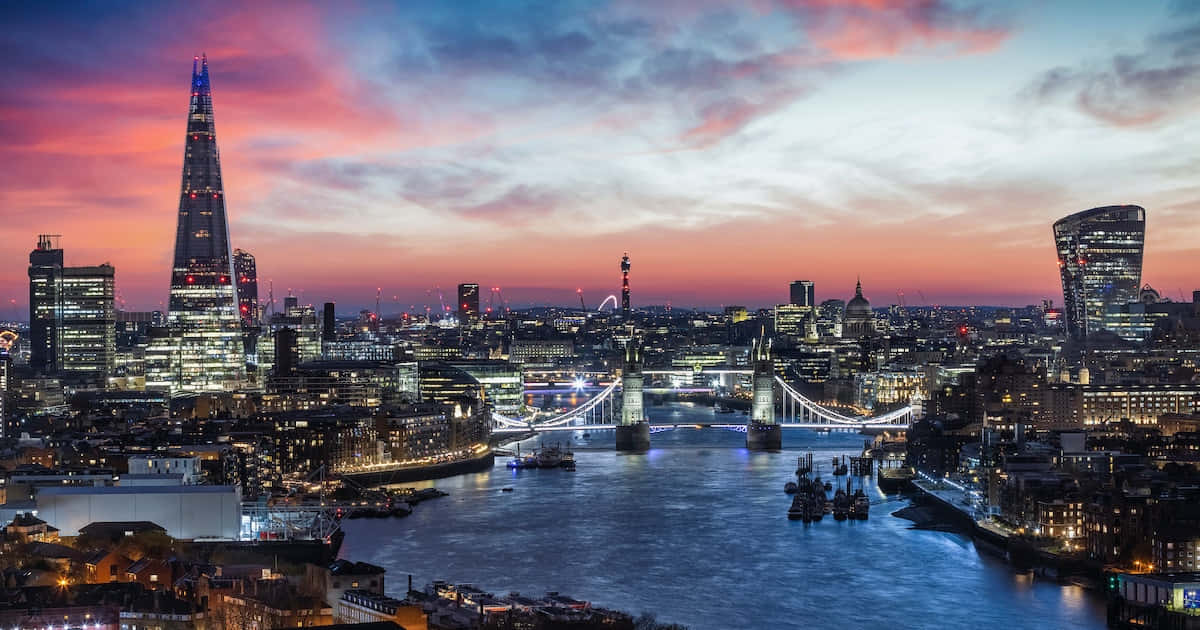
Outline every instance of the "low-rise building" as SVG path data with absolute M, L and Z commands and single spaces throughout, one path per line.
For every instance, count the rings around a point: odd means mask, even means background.
M 427 617 L 420 605 L 404 600 L 398 600 L 381 594 L 363 590 L 352 589 L 344 592 L 334 605 L 333 623 L 356 624 L 389 621 L 395 622 L 406 630 L 426 630 L 428 626 Z
M 132 487 L 69 487 L 40 489 L 36 498 L 39 517 L 58 528 L 62 536 L 76 536 L 83 527 L 95 521 L 116 522 L 126 520 L 150 521 L 163 527 L 172 538 L 188 540 L 203 539 L 236 540 L 240 533 L 241 495 L 237 486 L 136 486 Z
M 195 485 L 201 483 L 203 479 L 203 474 L 200 457 L 170 454 L 166 455 L 152 454 L 129 455 L 128 462 L 128 472 L 133 475 L 170 475 L 177 474 L 182 475 L 182 484 L 187 485 Z

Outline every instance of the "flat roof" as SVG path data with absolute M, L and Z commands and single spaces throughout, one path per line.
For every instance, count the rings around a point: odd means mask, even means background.
M 1129 574 L 1121 574 L 1122 578 L 1140 581 L 1150 581 L 1173 584 L 1200 584 L 1200 572 L 1178 572 L 1176 573 Z
M 220 494 L 233 493 L 237 491 L 237 486 L 208 486 L 202 485 L 186 486 L 173 485 L 169 486 L 105 486 L 101 487 L 87 486 L 49 487 L 39 490 L 38 495 L 80 495 L 123 494 Z
M 1054 223 L 1054 227 L 1084 220 L 1111 212 L 1120 211 L 1136 210 L 1141 212 L 1141 216 L 1140 220 L 1144 221 L 1145 209 L 1140 206 L 1128 204 L 1126 205 L 1114 205 L 1097 207 L 1074 213 L 1060 219 Z

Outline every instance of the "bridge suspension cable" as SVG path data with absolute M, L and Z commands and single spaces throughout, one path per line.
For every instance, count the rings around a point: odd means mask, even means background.
M 912 409 L 911 405 L 877 416 L 868 418 L 856 418 L 843 415 L 821 406 L 801 394 L 780 377 L 776 376 L 776 381 L 781 387 L 786 397 L 791 399 L 793 403 L 798 404 L 811 415 L 821 419 L 833 425 L 841 424 L 854 426 L 892 424 L 899 426 L 906 425 L 911 421 Z
M 506 417 L 493 412 L 493 420 L 506 427 L 519 428 L 545 428 L 562 426 L 588 414 L 606 401 L 610 403 L 609 411 L 611 415 L 611 403 L 614 393 L 620 385 L 620 380 L 616 379 L 602 390 L 583 404 L 561 415 L 545 421 L 535 423 Z

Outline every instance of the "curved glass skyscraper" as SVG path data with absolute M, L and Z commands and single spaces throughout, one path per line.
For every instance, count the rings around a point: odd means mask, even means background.
M 175 250 L 170 289 L 168 324 L 171 335 L 171 391 L 218 391 L 235 389 L 243 384 L 245 371 L 237 295 L 214 122 L 207 57 L 194 60 Z
M 1136 204 L 1095 208 L 1067 216 L 1055 223 L 1053 229 L 1063 290 L 1067 334 L 1074 339 L 1082 339 L 1105 328 L 1105 319 L 1139 297 L 1145 230 L 1145 210 Z

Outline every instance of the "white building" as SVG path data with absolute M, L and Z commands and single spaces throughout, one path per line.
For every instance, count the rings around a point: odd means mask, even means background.
M 128 458 L 128 474 L 133 475 L 164 475 L 181 474 L 183 485 L 197 485 L 204 479 L 199 456 L 166 455 L 133 455 Z
M 36 499 L 37 515 L 48 523 L 59 528 L 61 537 L 78 536 L 80 528 L 95 522 L 149 521 L 161 526 L 174 538 L 188 540 L 237 540 L 240 532 L 241 494 L 237 486 L 117 486 L 113 487 L 52 487 L 39 489 Z

